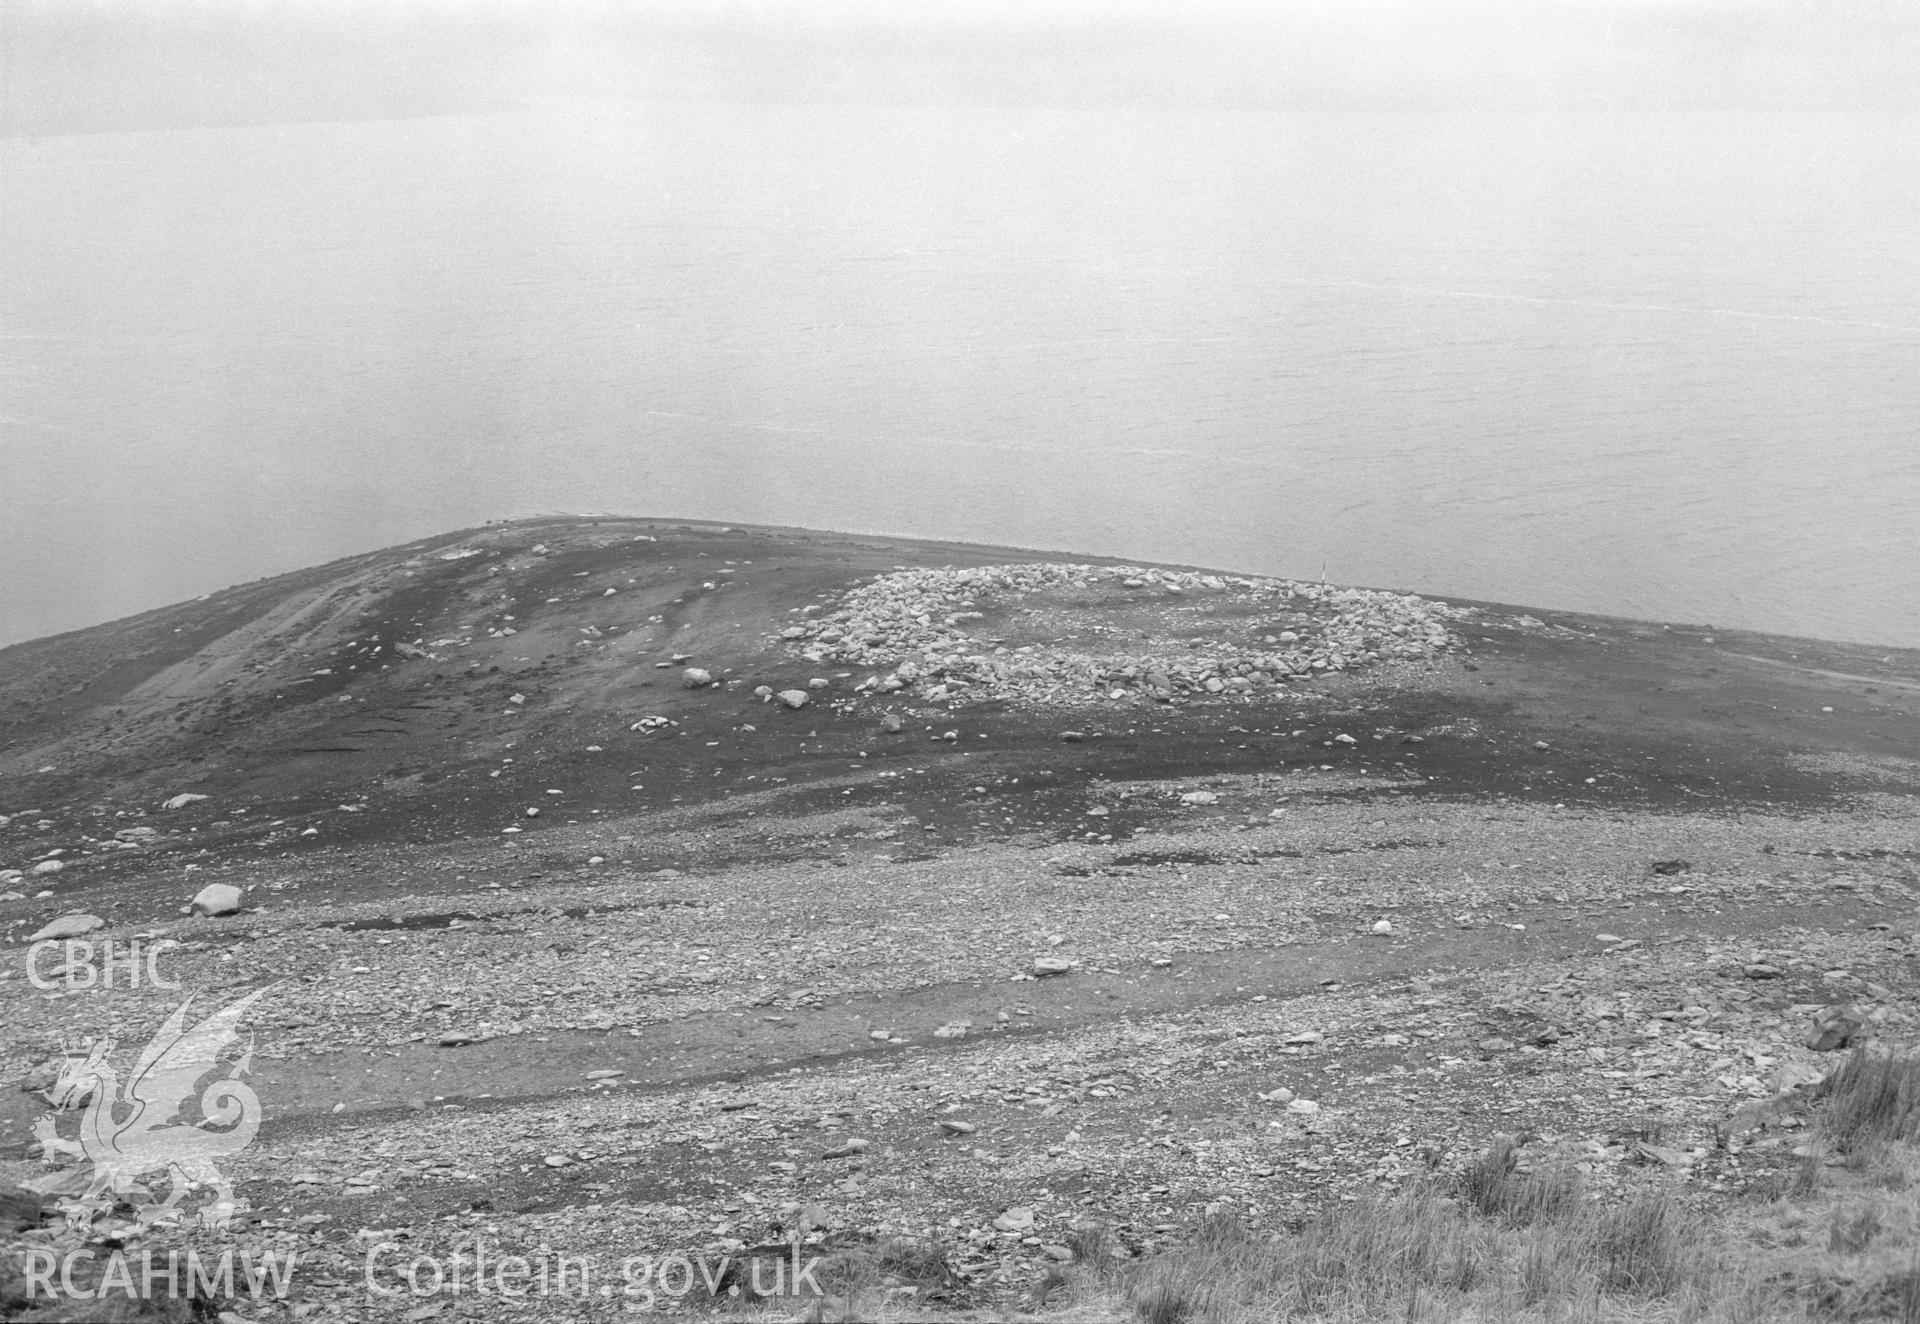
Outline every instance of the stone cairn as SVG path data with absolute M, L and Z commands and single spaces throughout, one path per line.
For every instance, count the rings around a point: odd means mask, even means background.
M 882 575 L 845 593 L 832 608 L 804 607 L 811 619 L 782 631 L 781 639 L 809 660 L 876 669 L 854 687 L 860 693 L 904 694 L 935 702 L 1009 701 L 1054 705 L 1270 692 L 1294 680 L 1356 670 L 1383 662 L 1427 660 L 1461 643 L 1447 624 L 1470 613 L 1418 596 L 1301 582 L 1145 568 L 1034 563 L 955 568 L 904 569 Z M 1153 601 L 1175 609 L 1233 598 L 1235 605 L 1269 605 L 1289 613 L 1289 628 L 1264 636 L 1257 648 L 1183 640 L 1141 655 L 1100 656 L 1045 642 L 1010 648 L 974 638 L 964 627 L 987 616 L 979 607 L 1009 608 L 1037 593 L 1089 603 Z

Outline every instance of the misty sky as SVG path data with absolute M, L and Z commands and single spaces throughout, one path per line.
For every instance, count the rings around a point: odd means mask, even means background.
M 81 0 L 12 0 L 0 9 L 7 65 L 0 131 L 9 135 L 474 112 L 539 97 L 680 96 L 731 100 L 1431 108 L 1772 106 L 1894 110 L 1920 106 L 1920 18 L 1900 0 L 1569 3 L 1539 0 L 1500 4 L 1270 3 L 1012 3 L 868 2 L 561 4 L 490 3 L 88 4 Z
M 1776 211 L 1810 233 L 1899 234 L 1920 182 L 1903 172 L 1912 132 L 1875 134 L 1920 112 L 1920 7 L 1900 0 L 1264 4 L 745 0 L 632 3 L 89 3 L 85 0 L 0 2 L 0 645 L 123 615 L 242 581 L 494 516 L 587 508 L 662 515 L 643 481 L 579 505 L 567 490 L 487 479 L 532 461 L 505 437 L 467 473 L 423 452 L 413 463 L 447 478 L 440 506 L 415 505 L 390 436 L 353 417 L 354 392 L 376 379 L 388 392 L 365 409 L 417 408 L 416 437 L 474 403 L 468 372 L 498 385 L 502 430 L 538 391 L 520 384 L 528 362 L 429 364 L 406 318 L 467 332 L 500 256 L 513 253 L 511 295 L 559 329 L 590 319 L 598 293 L 549 253 L 542 227 L 578 223 L 587 268 L 644 204 L 651 235 L 681 226 L 712 263 L 671 316 L 647 315 L 741 371 L 741 394 L 840 342 L 762 335 L 791 302 L 730 303 L 757 271 L 738 208 L 791 268 L 812 259 L 799 213 L 882 215 L 887 245 L 927 257 L 912 291 L 865 287 L 859 234 L 820 304 L 879 311 L 956 342 L 999 334 L 1002 309 L 982 302 L 940 325 L 941 298 L 1005 276 L 992 262 L 1082 240 L 1146 271 L 1201 239 L 1223 260 L 1280 269 L 1261 242 L 1275 215 L 1273 181 L 1168 145 L 1208 115 L 1520 113 L 1636 126 L 1587 162 L 1531 159 L 1512 143 L 1456 146 L 1461 179 L 1613 237 L 1612 267 L 1546 293 L 1662 306 L 1680 295 L 1633 284 L 1652 269 L 1633 216 L 1621 223 L 1603 177 L 1633 180 L 1633 152 L 1661 153 L 1668 196 L 1644 211 L 1690 247 L 1740 246 L 1741 287 L 1704 287 L 1730 313 L 1865 328 L 1873 354 L 1903 355 L 1915 289 L 1909 245 L 1851 260 L 1852 284 L 1823 290 L 1767 263 Z M 1349 172 L 1363 190 L 1300 199 L 1296 224 L 1364 249 L 1373 206 L 1400 210 L 1352 265 L 1306 275 L 1363 278 L 1420 240 L 1421 207 L 1455 206 L 1448 170 L 1416 156 L 1412 172 Z M 1010 150 L 1029 110 L 1051 157 L 1017 160 L 979 189 L 901 126 L 970 124 L 906 114 L 930 107 L 1001 107 Z M 842 119 L 856 140 L 816 144 L 838 164 L 816 174 L 781 153 L 778 121 L 759 143 L 708 139 L 728 124 L 768 124 L 731 106 L 901 108 Z M 1036 337 L 1061 337 L 1123 305 L 1099 254 L 1073 253 L 1038 300 Z M 1820 116 L 1848 126 L 1848 161 L 1825 176 L 1830 214 L 1769 202 L 1794 181 L 1753 127 L 1778 114 L 1810 117 L 1782 135 L 1781 159 L 1819 166 Z M 683 407 L 633 392 L 619 341 L 608 339 L 600 440 L 646 409 Z M 1485 288 L 1513 293 L 1591 237 L 1544 220 L 1536 249 Z M 1107 110 L 1142 133 L 1084 158 L 1063 124 Z M 629 148 L 642 139 L 708 206 L 679 212 Z M 1166 293 L 1165 316 L 1207 315 L 1219 301 L 1201 282 Z M 1039 509 L 977 531 L 1041 546 L 1048 514 Z M 236 127 L 384 124 L 406 133 L 241 134 Z M 807 523 L 807 510 L 714 502 L 707 514 Z M 1451 278 L 1457 255 L 1440 250 L 1401 283 L 1422 289 Z M 1724 171 L 1751 217 L 1690 186 Z M 1875 493 L 1904 460 L 1880 456 L 1854 480 Z M 1233 553 L 1197 542 L 1153 544 L 1165 560 Z M 273 455 L 247 468 L 253 429 L 272 428 Z M 179 457 L 179 491 L 149 481 L 167 455 Z M 1474 310 L 1456 301 L 1433 327 L 1468 328 Z M 274 398 L 286 364 L 297 365 L 300 399 Z M 1866 401 L 1882 424 L 1905 404 L 1888 392 Z M 489 124 L 487 157 L 452 123 Z M 1699 125 L 1717 114 L 1733 127 L 1721 149 Z M 442 225 L 467 247 L 439 250 L 424 224 Z M 822 428 L 868 423 L 820 405 Z M 1157 196 L 1178 178 L 1195 190 L 1183 205 Z M 550 477 L 566 444 L 551 441 L 537 468 Z M 839 365 L 858 379 L 872 364 L 850 351 Z M 533 189 L 582 198 L 576 215 Z M 1877 361 L 1822 345 L 1844 367 Z M 631 288 L 654 293 L 653 274 L 628 271 Z M 1795 530 L 1815 558 L 1822 530 Z M 975 389 L 962 376 L 926 391 Z M 902 514 L 885 531 L 923 532 Z M 545 325 L 505 328 L 537 341 Z

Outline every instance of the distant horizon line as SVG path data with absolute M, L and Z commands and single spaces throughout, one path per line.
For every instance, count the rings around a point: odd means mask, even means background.
M 1553 617 L 1573 617 L 1834 646 L 1878 649 L 1920 655 L 1920 646 L 1859 639 L 1835 638 L 1675 620 L 1662 620 L 1532 604 L 1500 602 L 1435 591 L 1331 581 L 1298 575 L 1282 575 L 1120 555 L 853 529 L 829 529 L 694 516 L 625 514 L 609 512 L 581 513 L 559 511 L 495 518 L 290 569 L 235 582 L 207 592 L 84 625 L 0 643 L 0 654 L 185 607 L 254 585 L 364 559 L 450 541 L 457 542 L 473 534 L 520 526 L 613 522 L 805 535 L 822 538 L 875 538 L 930 547 L 953 546 L 1054 559 L 1077 558 L 1092 563 L 1166 569 L 1292 582 L 1317 582 L 1344 589 L 1403 594 L 1446 603 Z

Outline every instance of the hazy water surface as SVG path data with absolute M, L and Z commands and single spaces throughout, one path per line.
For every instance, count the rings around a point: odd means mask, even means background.
M 409 120 L 27 138 L 0 143 L 1 643 L 77 626 L 258 576 L 492 517 L 558 511 L 663 514 L 1005 542 L 1882 643 L 1920 646 L 1920 122 L 1907 115 L 1269 112 L 549 101 L 518 112 Z

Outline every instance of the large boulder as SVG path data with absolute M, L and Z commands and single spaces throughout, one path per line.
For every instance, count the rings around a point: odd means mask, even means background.
M 28 942 L 51 941 L 75 938 L 104 927 L 106 922 L 99 917 L 88 913 L 71 913 L 58 917 L 30 936 Z
M 243 898 L 241 890 L 233 884 L 211 883 L 204 887 L 192 900 L 189 907 L 194 915 L 214 917 L 234 914 L 240 910 Z

